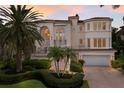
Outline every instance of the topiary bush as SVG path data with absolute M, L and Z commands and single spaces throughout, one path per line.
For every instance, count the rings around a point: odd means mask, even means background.
M 23 63 L 24 66 L 29 65 L 36 69 L 49 69 L 51 66 L 51 61 L 47 59 L 42 59 L 40 60 L 36 59 L 32 59 L 30 60 L 25 60 Z
M 85 61 L 82 59 L 78 60 L 78 62 L 82 64 L 82 67 L 84 65 Z
M 40 76 L 41 74 L 40 78 L 41 76 L 43 81 L 48 87 L 55 88 L 69 88 L 80 87 L 82 85 L 83 81 L 84 74 L 80 73 L 77 73 L 70 78 L 69 79 L 65 78 L 67 79 L 58 78 L 53 75 L 48 71 L 45 70 L 40 72 L 41 73 Z
M 70 71 L 75 72 L 83 72 L 82 64 L 81 63 L 77 63 L 73 62 L 73 64 L 71 61 L 70 70 Z

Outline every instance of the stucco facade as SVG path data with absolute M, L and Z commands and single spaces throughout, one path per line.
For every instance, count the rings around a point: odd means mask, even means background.
M 78 54 L 79 59 L 85 59 L 84 56 L 92 55 L 96 55 L 96 59 L 98 54 L 99 55 L 105 56 L 105 55 L 109 56 L 109 61 L 113 59 L 114 59 L 114 50 L 112 50 L 111 37 L 111 24 L 113 19 L 112 19 L 108 17 L 96 17 L 84 20 L 79 20 L 79 16 L 77 15 L 73 16 L 68 17 L 68 20 L 42 20 L 40 24 L 39 22 L 38 30 L 45 39 L 44 45 L 40 46 L 36 43 L 36 52 L 37 52 L 41 53 L 42 51 L 41 50 L 47 49 L 51 46 L 69 47 L 75 50 Z

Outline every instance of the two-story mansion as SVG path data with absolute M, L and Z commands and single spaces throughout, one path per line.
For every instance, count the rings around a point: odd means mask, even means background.
M 78 55 L 79 59 L 84 59 L 86 63 L 84 64 L 89 65 L 93 65 L 106 66 L 110 66 L 110 61 L 114 59 L 114 52 L 116 52 L 112 49 L 111 42 L 112 42 L 111 37 L 111 24 L 113 19 L 112 19 L 108 17 L 96 17 L 84 20 L 79 20 L 79 16 L 77 15 L 75 16 L 70 16 L 69 15 L 68 20 L 42 20 L 40 24 L 39 22 L 39 27 L 38 29 L 42 36 L 44 37 L 45 41 L 43 46 L 39 46 L 36 42 L 36 53 L 47 53 L 47 49 L 51 46 L 68 47 L 69 47 L 75 50 Z

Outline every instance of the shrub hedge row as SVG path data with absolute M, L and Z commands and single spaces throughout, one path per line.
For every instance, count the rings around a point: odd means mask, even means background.
M 31 60 L 27 60 L 23 62 L 24 67 L 25 66 L 29 65 L 27 66 L 32 66 L 33 68 L 40 69 L 49 69 L 51 66 L 51 61 L 47 59 L 43 59 L 39 60 L 37 59 L 33 59 Z
M 0 74 L 0 83 L 3 84 L 12 84 L 22 81 L 35 78 L 36 77 L 34 77 L 36 72 L 32 71 L 31 73 L 30 71 L 28 72 L 22 73 L 9 75 L 7 74 Z
M 36 71 L 30 71 L 23 73 L 21 73 L 13 75 L 0 74 L 0 84 L 12 84 L 20 82 L 26 80 L 33 79 L 37 79 L 43 82 L 47 87 L 60 88 L 64 88 L 65 86 L 65 88 L 69 87 L 67 88 L 71 87 L 69 88 L 74 87 L 80 87 L 82 85 L 83 81 L 83 79 L 84 75 L 80 73 L 78 73 L 74 75 L 69 79 L 60 79 L 51 74 L 48 70 L 38 70 Z

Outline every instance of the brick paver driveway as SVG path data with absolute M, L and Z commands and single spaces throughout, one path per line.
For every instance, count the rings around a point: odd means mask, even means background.
M 112 68 L 106 67 L 84 67 L 85 77 L 86 80 L 87 78 L 90 88 L 124 88 L 124 75 L 120 72 Z

